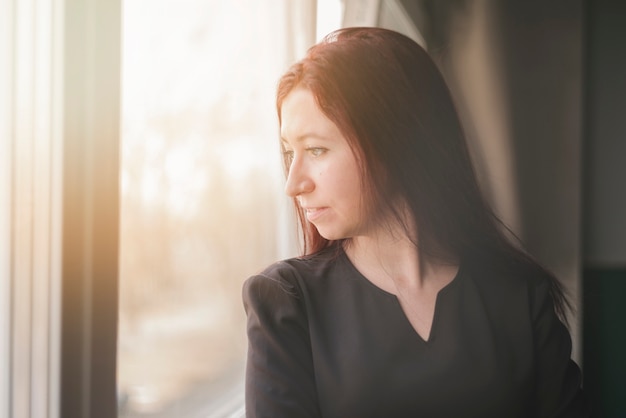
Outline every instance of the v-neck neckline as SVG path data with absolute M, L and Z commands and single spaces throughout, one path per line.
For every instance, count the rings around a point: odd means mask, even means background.
M 362 283 L 387 298 L 392 300 L 398 313 L 402 318 L 404 323 L 421 344 L 428 346 L 432 343 L 434 337 L 436 337 L 436 331 L 439 320 L 441 308 L 441 300 L 448 291 L 455 286 L 459 279 L 462 269 L 460 265 L 453 279 L 439 290 L 436 295 L 433 316 L 430 327 L 430 331 L 426 339 L 424 338 L 413 325 L 409 319 L 397 295 L 385 290 L 374 283 L 361 273 L 352 262 L 344 250 L 340 254 L 343 260 L 355 274 L 355 277 Z

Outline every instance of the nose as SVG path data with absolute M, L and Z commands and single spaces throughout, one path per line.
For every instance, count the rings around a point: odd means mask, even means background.
M 285 193 L 290 197 L 296 197 L 311 192 L 315 187 L 315 185 L 304 166 L 303 161 L 296 157 L 292 162 L 289 168 L 285 189 Z

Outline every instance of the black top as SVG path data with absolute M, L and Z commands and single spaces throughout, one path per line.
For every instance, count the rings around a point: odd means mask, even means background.
M 555 314 L 547 280 L 515 274 L 503 278 L 495 274 L 475 274 L 462 267 L 453 281 L 438 293 L 430 338 L 425 342 L 416 332 L 406 317 L 396 296 L 377 287 L 359 273 L 342 250 L 336 250 L 301 259 L 291 259 L 273 264 L 260 274 L 249 278 L 244 285 L 243 298 L 248 320 L 249 349 L 246 376 L 246 417 L 297 418 L 301 417 L 352 418 L 383 417 L 583 417 L 580 370 L 570 358 L 571 340 L 568 331 Z

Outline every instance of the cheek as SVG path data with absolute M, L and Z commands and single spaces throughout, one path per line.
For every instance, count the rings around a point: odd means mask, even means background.
M 363 197 L 362 188 L 360 177 L 357 173 L 353 172 L 343 173 L 343 175 L 340 182 L 337 182 L 338 193 L 354 211 L 363 212 L 364 201 Z

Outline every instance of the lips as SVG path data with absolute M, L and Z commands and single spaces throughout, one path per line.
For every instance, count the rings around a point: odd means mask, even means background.
M 309 208 L 303 208 L 305 211 L 307 218 L 310 222 L 313 222 L 318 219 L 325 214 L 328 209 L 327 207 L 317 207 L 311 208 L 313 207 Z

